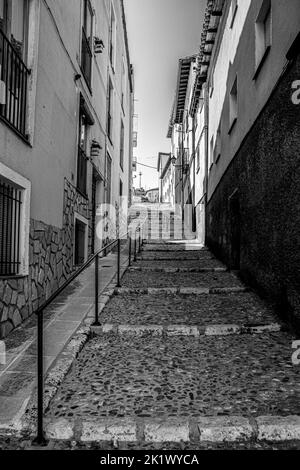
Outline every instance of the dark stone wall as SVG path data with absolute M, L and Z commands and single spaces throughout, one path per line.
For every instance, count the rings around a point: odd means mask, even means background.
M 300 60 L 299 56 L 285 72 L 264 109 L 258 118 L 226 172 L 208 204 L 206 221 L 207 225 L 206 242 L 212 250 L 234 269 L 239 263 L 241 276 L 275 304 L 282 316 L 300 330 L 300 105 L 292 104 L 292 83 L 300 78 Z
M 62 229 L 57 228 L 32 219 L 30 223 L 29 270 L 29 276 L 6 279 L 0 279 L 0 339 L 5 338 L 13 329 L 17 327 L 38 309 L 67 279 L 74 270 L 73 258 L 74 250 L 74 212 L 78 213 L 89 221 L 89 254 L 91 254 L 91 205 L 88 200 L 81 196 L 72 184 L 65 180 L 64 195 L 64 211 L 62 215 L 63 225 Z

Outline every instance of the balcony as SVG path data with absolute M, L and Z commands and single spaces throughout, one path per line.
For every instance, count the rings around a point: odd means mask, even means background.
M 0 118 L 4 121 L 26 140 L 28 140 L 28 136 L 26 133 L 26 119 L 27 97 L 27 89 L 28 79 L 30 72 L 15 49 L 0 28 Z

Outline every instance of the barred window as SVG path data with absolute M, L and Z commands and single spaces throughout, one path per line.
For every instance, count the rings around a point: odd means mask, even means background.
M 20 268 L 20 233 L 21 223 L 22 201 L 22 190 L 0 178 L 0 275 L 10 276 L 19 274 Z

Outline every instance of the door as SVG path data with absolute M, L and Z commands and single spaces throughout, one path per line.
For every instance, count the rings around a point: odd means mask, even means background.
M 86 236 L 86 227 L 87 227 L 84 223 L 77 219 L 76 218 L 75 225 L 75 265 L 77 266 L 81 265 L 85 262 L 85 258 Z

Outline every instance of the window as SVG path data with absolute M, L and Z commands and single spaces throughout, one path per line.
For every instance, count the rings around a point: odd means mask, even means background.
M 89 0 L 84 0 L 83 22 L 82 33 L 82 41 L 81 62 L 81 66 L 83 74 L 90 88 L 91 86 L 91 82 L 93 47 L 93 11 Z
M 108 153 L 107 156 L 107 162 L 106 177 L 106 181 L 107 185 L 106 190 L 107 188 L 107 193 L 106 200 L 107 204 L 110 204 L 111 202 L 111 185 L 112 167 L 112 161 Z
M 24 61 L 27 61 L 28 9 L 28 0 L 0 0 L 0 117 L 27 139 L 26 130 L 27 86 L 29 71 L 26 66 Z
M 89 119 L 85 111 L 83 99 L 81 98 L 79 118 L 79 145 L 78 150 L 77 173 L 77 188 L 82 195 L 86 196 L 87 190 L 87 157 L 88 139 Z
M 271 0 L 264 0 L 260 11 L 255 24 L 255 59 L 256 67 L 255 78 L 256 78 L 267 56 L 272 44 L 272 19 Z
M 123 184 L 122 180 L 120 180 L 119 191 L 119 196 L 122 197 L 123 195 Z
M 120 141 L 120 165 L 122 170 L 123 170 L 124 164 L 124 125 L 122 120 L 121 121 Z
M 234 23 L 238 7 L 238 0 L 232 0 L 231 5 L 231 19 L 230 28 L 232 28 Z
M 110 45 L 109 49 L 110 61 L 112 67 L 114 70 L 115 62 L 115 52 L 116 32 L 116 22 L 114 10 L 112 4 L 111 6 L 111 12 L 110 31 Z
M 108 102 L 107 121 L 107 133 L 110 140 L 111 142 L 112 140 L 112 127 L 113 107 L 113 88 L 111 80 L 109 78 L 108 93 Z
M 236 77 L 233 85 L 230 92 L 229 101 L 229 134 L 237 120 L 238 114 L 238 84 L 237 77 Z
M 5 276 L 28 275 L 29 263 L 29 234 L 30 212 L 30 199 L 31 183 L 27 180 L 4 165 L 0 163 L 0 264 L 0 276 Z

